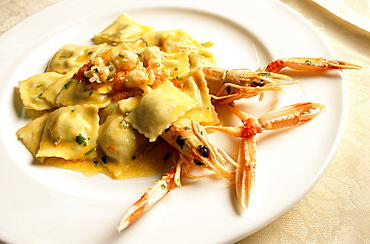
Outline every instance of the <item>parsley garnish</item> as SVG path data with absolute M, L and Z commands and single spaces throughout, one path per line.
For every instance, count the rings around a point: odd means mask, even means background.
M 67 89 L 71 86 L 74 81 L 75 80 L 71 80 L 69 81 L 64 85 L 64 89 Z
M 176 137 L 176 142 L 180 147 L 182 150 L 185 143 L 186 138 L 184 138 L 180 135 L 179 134 L 177 138 Z
M 75 141 L 80 145 L 86 146 L 87 144 L 87 139 L 83 136 L 80 134 L 77 136 L 76 135 Z
M 269 72 L 261 72 L 263 73 L 258 73 L 259 75 L 266 76 L 271 76 L 271 73 Z
M 83 154 L 86 156 L 95 151 L 95 148 L 93 148 L 91 149 L 85 153 Z

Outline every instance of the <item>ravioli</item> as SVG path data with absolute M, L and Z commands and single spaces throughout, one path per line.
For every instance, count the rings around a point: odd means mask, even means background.
M 96 158 L 96 150 L 99 126 L 98 106 L 94 105 L 84 105 L 82 106 L 78 105 L 76 106 L 72 106 L 62 107 L 50 113 L 46 121 L 39 149 L 36 155 L 39 158 L 53 157 L 62 158 L 68 160 L 91 159 Z
M 155 141 L 158 136 L 162 134 L 164 130 L 168 128 L 172 123 L 185 114 L 185 112 L 189 110 L 197 104 L 196 100 L 188 96 L 186 93 L 182 92 L 169 81 L 165 81 L 152 91 L 143 97 L 133 111 L 128 114 L 125 120 L 141 133 L 145 135 L 151 142 Z
M 45 72 L 47 73 L 38 74 L 31 77 L 25 80 L 19 81 L 19 90 L 22 101 L 26 109 L 31 109 L 39 111 L 51 109 L 55 106 L 44 98 L 43 94 L 46 89 L 63 75 L 53 72 Z
M 219 125 L 220 121 L 213 105 L 209 94 L 209 90 L 207 86 L 206 80 L 204 78 L 204 74 L 199 69 L 191 71 L 188 75 L 184 76 L 182 81 L 184 92 L 197 101 L 197 105 L 190 110 L 186 112 L 185 116 L 188 118 L 193 119 L 204 125 Z
M 39 149 L 40 144 L 42 137 L 45 124 L 47 119 L 50 113 L 46 113 L 41 116 L 33 120 L 17 131 L 16 134 L 30 152 L 34 155 L 36 154 Z
M 60 92 L 57 96 L 55 100 L 56 104 L 61 107 L 63 106 L 78 105 L 91 104 L 96 105 L 100 108 L 107 106 L 111 101 L 111 95 L 107 91 L 102 92 L 99 90 L 106 90 L 104 89 L 93 89 L 88 82 L 80 82 L 75 79 L 69 79 L 67 83 L 63 87 Z
M 155 174 L 163 170 L 173 163 L 172 162 L 169 156 L 175 151 L 173 147 L 163 140 L 155 143 L 150 143 L 148 139 L 141 134 L 125 121 L 126 114 L 134 108 L 135 108 L 140 99 L 138 96 L 119 101 L 119 106 L 115 106 L 104 122 L 101 126 L 99 135 L 98 146 L 101 150 L 105 163 L 101 165 L 112 178 L 126 178 L 130 176 L 147 176 Z
M 210 51 L 206 49 L 198 52 L 190 52 L 188 56 L 190 70 L 194 70 L 201 67 L 211 67 L 215 66 L 216 62 L 215 58 L 212 53 L 208 52 Z
M 161 62 L 168 69 L 171 77 L 181 76 L 182 75 L 187 74 L 190 70 L 189 64 L 189 60 L 188 55 L 190 54 L 186 51 L 181 51 L 183 52 L 173 54 L 169 54 L 164 57 Z
M 50 61 L 47 68 L 47 72 L 57 72 L 61 74 L 64 74 L 68 72 L 72 69 L 78 67 L 78 68 L 82 66 L 93 58 L 102 54 L 110 47 L 106 43 L 99 45 L 95 45 L 89 46 L 73 44 L 68 44 L 64 46 L 55 53 L 53 57 Z
M 44 98 L 55 107 L 59 107 L 58 102 L 57 104 L 56 99 L 59 94 L 62 90 L 67 88 L 71 84 L 70 81 L 75 73 L 79 70 L 78 69 L 77 66 L 67 73 L 63 75 L 58 79 L 56 80 L 43 91 L 43 93 L 42 97 Z
M 181 29 L 174 30 L 150 32 L 143 34 L 143 39 L 147 44 L 149 46 L 157 46 L 163 51 L 167 53 L 177 53 L 183 50 L 201 50 L 205 48 L 205 46 L 211 46 L 211 43 L 203 44 L 199 42 L 193 38 L 187 33 Z
M 148 146 L 148 140 L 144 136 L 140 134 L 129 125 L 125 120 L 125 114 L 127 113 L 121 111 L 117 105 L 113 110 L 107 117 L 104 123 L 100 126 L 99 141 L 99 146 L 105 155 L 109 157 L 112 160 L 119 163 L 123 163 L 130 160 L 134 156 L 142 149 Z M 126 109 L 137 106 L 139 99 L 135 97 L 120 101 L 121 105 Z
M 114 43 L 133 42 L 137 41 L 143 34 L 152 30 L 152 27 L 145 26 L 138 23 L 127 16 L 127 14 L 124 14 L 119 17 L 110 25 L 102 31 L 94 36 L 95 43 L 99 44 L 104 43 L 108 43 L 112 44 Z

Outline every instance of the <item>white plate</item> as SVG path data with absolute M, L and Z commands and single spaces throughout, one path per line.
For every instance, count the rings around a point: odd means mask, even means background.
M 257 116 L 275 107 L 303 101 L 321 102 L 327 106 L 327 111 L 312 121 L 296 128 L 276 133 L 262 134 L 258 140 L 258 159 L 257 178 L 249 209 L 242 215 L 234 209 L 232 188 L 224 181 L 205 178 L 175 189 L 132 226 L 119 235 L 114 229 L 124 213 L 158 177 L 153 177 L 114 181 L 102 175 L 89 178 L 77 172 L 39 166 L 33 163 L 32 157 L 15 136 L 16 130 L 26 123 L 20 119 L 20 105 L 15 90 L 18 81 L 43 71 L 52 54 L 65 43 L 89 44 L 91 37 L 109 24 L 124 11 L 139 22 L 159 29 L 183 28 L 200 41 L 214 41 L 213 49 L 220 67 L 233 68 L 247 67 L 254 69 L 280 57 L 301 56 L 333 58 L 333 53 L 317 31 L 303 18 L 280 2 L 272 0 L 244 1 L 202 1 L 190 0 L 178 2 L 167 0 L 158 1 L 104 0 L 65 0 L 30 17 L 3 35 L 0 40 L 0 104 L 1 108 L 0 137 L 1 160 L 0 165 L 0 239 L 8 242 L 31 243 L 229 243 L 240 239 L 260 229 L 289 209 L 307 193 L 319 179 L 327 167 L 339 142 L 346 108 L 344 83 L 339 72 L 334 71 L 323 74 L 312 73 L 308 74 L 293 72 L 294 78 L 299 79 L 303 86 L 288 86 L 285 94 L 269 93 L 260 104 L 254 99 L 243 101 L 243 109 Z M 223 136 L 220 144 L 232 155 L 236 155 L 237 145 L 233 140 Z

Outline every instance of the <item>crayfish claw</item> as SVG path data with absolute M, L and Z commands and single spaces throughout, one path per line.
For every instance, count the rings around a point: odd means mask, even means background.
M 239 205 L 244 211 L 248 208 L 250 196 L 252 191 L 255 179 L 256 157 L 256 150 L 257 146 L 256 143 L 255 136 L 249 136 L 249 137 L 241 139 L 238 158 L 238 162 L 239 166 L 236 170 L 235 175 L 235 182 L 236 194 Z
M 322 58 L 318 58 L 296 57 L 287 58 L 279 59 L 269 63 L 264 69 L 267 72 L 278 72 L 287 67 L 295 70 L 308 71 L 322 71 L 332 69 L 361 69 L 361 66 L 347 61 L 335 60 L 330 60 Z
M 322 111 L 325 109 L 325 106 L 319 103 L 303 102 L 304 103 L 299 103 L 283 107 L 272 111 L 265 114 L 261 116 L 258 120 L 262 127 L 266 130 L 273 130 L 291 127 L 303 122 L 309 121 L 318 115 Z
M 176 187 L 175 179 L 176 169 L 173 169 L 163 175 L 161 179 L 153 184 L 142 196 L 136 203 L 134 203 L 124 216 L 117 227 L 117 231 L 120 232 L 127 227 L 132 224 L 137 220 L 145 213 L 156 203 L 160 200 L 169 192 Z

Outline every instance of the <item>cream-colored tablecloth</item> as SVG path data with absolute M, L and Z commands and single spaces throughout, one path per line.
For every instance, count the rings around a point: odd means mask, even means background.
M 356 1 L 356 5 L 362 3 L 363 8 L 355 8 L 360 12 L 352 23 L 350 18 L 344 18 L 337 13 L 332 13 L 335 6 L 334 2 L 338 2 L 343 11 L 346 1 L 312 0 L 280 0 L 299 12 L 314 25 L 325 36 L 339 58 L 352 61 L 363 66 L 361 71 L 344 70 L 344 76 L 347 83 L 349 104 L 349 116 L 341 144 L 327 172 L 311 192 L 290 210 L 279 218 L 256 233 L 238 242 L 238 244 L 257 243 L 370 243 L 370 120 L 369 116 L 370 94 L 370 33 L 362 25 L 360 29 L 356 24 L 361 16 L 370 17 L 370 4 L 368 0 Z M 9 29 L 21 20 L 43 8 L 61 0 L 0 0 L 0 33 Z M 369 19 L 361 20 L 365 23 L 369 23 Z M 331 5 L 332 8 L 323 8 Z

